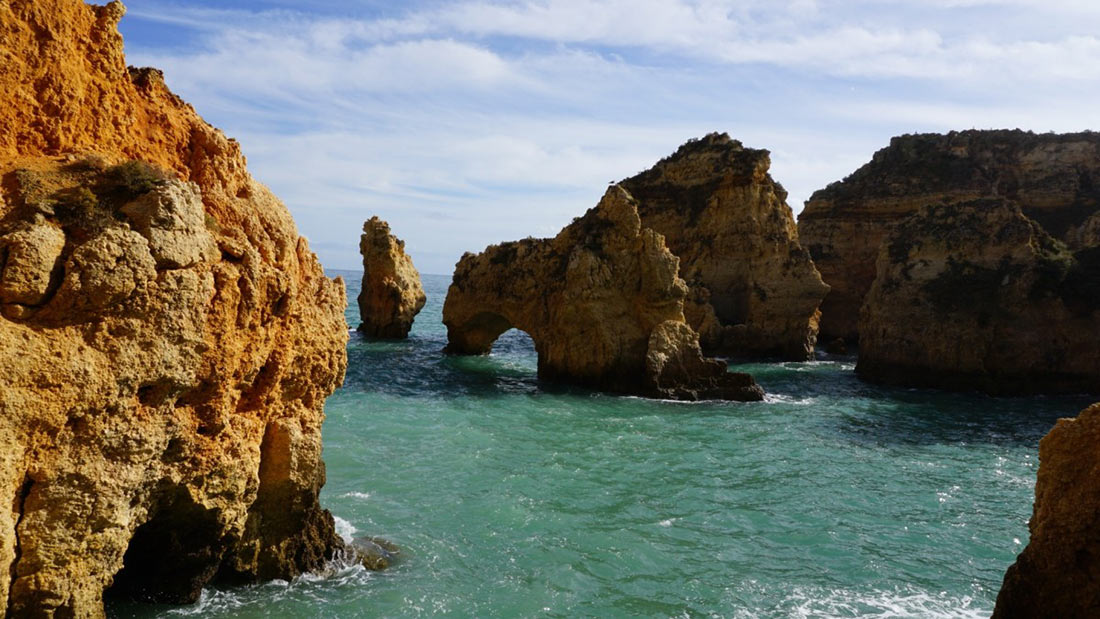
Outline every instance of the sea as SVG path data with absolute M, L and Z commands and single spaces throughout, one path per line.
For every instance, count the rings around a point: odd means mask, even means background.
M 673 402 L 610 395 L 541 383 L 532 341 L 519 330 L 505 333 L 488 356 L 452 357 L 442 354 L 447 334 L 440 317 L 450 276 L 424 275 L 428 301 L 406 341 L 370 342 L 351 332 L 346 383 L 327 400 L 323 450 L 329 478 L 321 496 L 344 537 L 380 536 L 401 546 L 399 561 L 382 573 L 336 562 L 322 573 L 247 587 L 206 589 L 197 603 L 186 606 L 112 605 L 107 612 L 115 617 L 922 617 L 989 617 L 1006 569 L 1027 543 L 1040 439 L 1060 417 L 1073 417 L 1092 401 L 1086 397 L 1003 398 L 873 386 L 855 378 L 855 357 L 820 354 L 815 362 L 731 364 L 731 369 L 750 372 L 768 393 L 763 403 Z M 347 281 L 349 330 L 358 325 L 359 272 L 332 271 Z

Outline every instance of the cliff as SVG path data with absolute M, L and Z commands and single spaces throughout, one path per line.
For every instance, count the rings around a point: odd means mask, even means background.
M 746 357 L 776 357 L 793 360 L 812 359 L 818 328 L 818 308 L 828 289 L 804 248 L 799 244 L 798 231 L 783 188 L 771 178 L 769 151 L 746 148 L 725 134 L 712 134 L 687 143 L 649 170 L 620 182 L 638 201 L 642 224 L 663 235 L 670 250 L 680 259 L 680 273 L 690 288 L 685 309 L 689 324 L 699 332 L 703 349 L 709 353 Z
M 1100 392 L 1100 350 L 1096 336 L 1100 331 L 1100 254 L 1094 248 L 1074 252 L 1049 235 L 1013 202 L 989 199 L 926 207 L 895 225 L 877 259 L 877 274 L 862 310 L 860 326 L 860 356 L 856 371 L 863 379 L 899 385 L 981 390 L 992 393 Z
M 957 203 L 996 196 L 1017 202 L 1027 216 L 1075 250 L 1097 243 L 1100 219 L 1095 216 L 1100 208 L 1100 133 L 1040 134 L 1017 131 L 969 131 L 896 137 L 868 163 L 843 180 L 814 193 L 799 216 L 799 234 L 826 283 L 833 287 L 822 303 L 821 338 L 857 339 L 859 310 L 876 274 L 875 261 L 881 245 L 898 221 L 931 204 Z
M 492 246 L 479 254 L 465 254 L 459 262 L 444 305 L 443 318 L 448 330 L 448 352 L 455 354 L 486 354 L 499 335 L 514 327 L 531 335 L 538 357 L 538 375 L 543 379 L 616 392 L 663 398 L 761 400 L 762 392 L 749 375 L 729 373 L 722 362 L 702 358 L 697 334 L 685 323 L 683 309 L 687 288 L 678 275 L 678 259 L 667 250 L 662 235 L 641 226 L 636 203 L 624 189 L 613 185 L 598 204 L 551 239 L 529 239 Z
M 413 265 L 411 258 L 404 252 L 404 242 L 392 235 L 388 224 L 377 217 L 373 217 L 364 224 L 360 245 L 360 251 L 363 258 L 364 275 L 358 303 L 362 322 L 357 329 L 368 337 L 390 339 L 406 338 L 416 316 L 426 303 L 426 296 L 422 287 L 419 274 Z
M 168 90 L 155 69 L 127 69 L 116 24 L 126 10 L 119 1 L 99 8 L 74 0 L 15 1 L 0 4 L 0 282 L 0 490 L 13 509 L 0 511 L 0 564 L 8 577 L 0 580 L 0 609 L 13 616 L 100 616 L 104 590 L 141 599 L 177 602 L 194 600 L 203 585 L 287 578 L 317 567 L 340 545 L 331 515 L 317 504 L 325 470 L 320 457 L 324 399 L 341 383 L 346 364 L 343 282 L 328 280 L 282 203 L 248 174 L 240 149 Z
M 1029 522 L 1030 542 L 1006 573 L 993 615 L 994 619 L 1042 617 L 1100 617 L 1100 589 L 1096 585 L 1100 572 L 1100 540 L 1096 535 L 1100 522 L 1100 476 L 1096 473 L 1100 465 L 1100 452 L 1095 448 L 1100 442 L 1100 405 L 1093 405 L 1074 419 L 1061 419 L 1041 441 L 1039 448 L 1039 465 L 1033 514 Z

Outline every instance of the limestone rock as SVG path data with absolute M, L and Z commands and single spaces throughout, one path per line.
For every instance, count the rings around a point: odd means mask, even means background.
M 407 337 L 415 317 L 426 303 L 426 296 L 423 290 L 419 274 L 413 265 L 411 258 L 404 252 L 404 243 L 391 234 L 389 225 L 375 216 L 364 223 L 360 246 L 364 270 L 362 286 L 358 299 L 361 321 L 358 330 L 369 337 L 391 339 L 401 339 Z
M 992 393 L 1100 392 L 1100 351 L 1096 335 L 1100 333 L 1100 253 L 1094 249 L 1073 252 L 1046 232 L 1013 202 L 990 199 L 927 207 L 896 225 L 878 257 L 878 274 L 864 304 L 860 327 L 860 355 L 856 372 L 865 379 L 899 385 L 981 390 Z
M 1039 463 L 1033 514 L 1029 522 L 1030 541 L 1006 574 L 993 615 L 995 619 L 1043 617 L 1100 617 L 1100 589 L 1095 585 L 1100 576 L 1100 540 L 1096 535 L 1100 522 L 1100 454 L 1096 447 L 1100 442 L 1100 405 L 1093 405 L 1073 419 L 1062 419 L 1039 443 Z
M 1027 216 L 1075 250 L 1097 243 L 1083 241 L 1097 238 L 1098 220 L 1088 221 L 1100 207 L 1100 134 L 1090 132 L 1073 134 L 1036 134 L 1018 131 L 969 131 L 896 137 L 868 163 L 843 180 L 814 193 L 799 217 L 799 234 L 826 283 L 833 287 L 822 304 L 821 337 L 857 340 L 859 311 L 875 277 L 875 261 L 881 245 L 896 224 L 926 205 L 965 202 L 981 198 L 998 197 L 1016 201 Z
M 812 358 L 817 335 L 818 307 L 829 288 L 823 282 L 805 249 L 799 244 L 798 231 L 783 188 L 769 175 L 770 159 L 768 151 L 746 148 L 725 134 L 713 134 L 689 142 L 654 167 L 621 183 L 638 201 L 642 225 L 663 234 L 670 250 L 680 259 L 680 273 L 690 288 L 685 312 L 689 324 L 699 332 L 704 351 L 741 357 L 777 357 L 799 361 Z
M 166 88 L 157 70 L 127 70 L 116 25 L 126 9 L 118 1 L 99 8 L 74 0 L 0 2 L 0 255 L 0 493 L 12 508 L 0 510 L 0 612 L 13 616 L 101 616 L 104 590 L 151 600 L 186 602 L 214 579 L 227 583 L 291 577 L 319 566 L 342 544 L 317 497 L 325 476 L 320 441 L 324 399 L 341 383 L 346 362 L 343 283 L 327 279 L 282 203 L 249 175 L 239 148 Z
M 662 235 L 642 227 L 635 200 L 619 186 L 612 186 L 598 204 L 551 239 L 528 239 L 491 246 L 480 254 L 466 254 L 458 263 L 444 306 L 443 317 L 448 329 L 448 352 L 456 354 L 486 354 L 499 335 L 513 327 L 527 332 L 536 344 L 539 378 L 615 392 L 685 399 L 710 398 L 761 400 L 762 392 L 749 376 L 727 373 L 722 363 L 703 361 L 696 334 L 684 322 L 683 308 L 687 287 L 678 276 L 678 260 L 666 247 Z

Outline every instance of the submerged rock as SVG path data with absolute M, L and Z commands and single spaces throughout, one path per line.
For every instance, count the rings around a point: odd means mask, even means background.
M 878 274 L 864 304 L 860 324 L 860 355 L 856 371 L 863 378 L 891 384 L 959 389 L 976 389 L 992 393 L 1100 392 L 1100 254 L 1095 250 L 1071 251 L 1024 214 L 1017 204 L 1004 200 L 979 201 L 927 207 L 897 224 L 878 256 Z
M 352 541 L 347 547 L 353 561 L 372 571 L 379 571 L 387 569 L 398 559 L 401 553 L 400 549 L 396 544 L 379 537 L 360 537 Z
M 637 201 L 642 224 L 663 235 L 670 250 L 680 259 L 680 274 L 690 288 L 684 310 L 689 324 L 700 334 L 701 345 L 706 352 L 741 357 L 775 357 L 793 360 L 812 359 L 818 328 L 818 308 L 828 289 L 799 240 L 797 227 L 783 188 L 769 175 L 770 159 L 768 151 L 746 148 L 725 134 L 713 134 L 689 142 L 650 169 L 620 183 Z
M 539 378 L 614 392 L 666 398 L 760 400 L 763 392 L 749 376 L 727 372 L 723 363 L 703 359 L 696 334 L 685 322 L 683 310 L 687 287 L 678 276 L 678 259 L 666 248 L 662 235 L 642 227 L 635 200 L 620 186 L 612 186 L 598 204 L 551 239 L 528 239 L 491 246 L 479 254 L 465 254 L 458 264 L 444 305 L 443 318 L 448 330 L 448 352 L 455 354 L 485 354 L 500 335 L 513 327 L 527 332 L 536 344 Z
M 391 235 L 389 225 L 375 216 L 364 223 L 360 246 L 363 262 L 364 272 L 361 291 L 358 297 L 358 304 L 362 321 L 357 330 L 369 337 L 388 339 L 401 339 L 407 337 L 415 317 L 426 303 L 426 296 L 423 290 L 419 274 L 413 265 L 411 258 L 404 251 L 404 242 Z
M 1100 405 L 1093 405 L 1074 419 L 1061 419 L 1039 443 L 1039 461 L 1033 514 L 1029 522 L 1030 540 L 1015 562 L 1006 572 L 993 615 L 994 619 L 1045 617 L 1100 617 L 1100 538 L 1096 533 L 1100 528 L 1100 449 Z
M 1090 132 L 1073 134 L 1036 134 L 1018 131 L 969 131 L 894 137 L 888 147 L 877 152 L 871 161 L 843 180 L 814 193 L 799 217 L 799 235 L 831 290 L 822 303 L 821 337 L 856 340 L 861 306 L 876 276 L 875 262 L 882 244 L 899 222 L 927 205 L 960 203 L 982 198 L 1003 198 L 1017 202 L 1025 215 L 1074 250 L 1097 245 L 1100 227 L 1100 134 Z
M 343 285 L 327 278 L 281 202 L 249 175 L 239 148 L 166 88 L 157 70 L 126 68 L 117 23 L 126 10 L 119 1 L 98 8 L 76 0 L 46 0 L 0 4 L 4 68 L 0 76 L 0 305 L 0 491 L 11 507 L 0 511 L 0 615 L 102 617 L 104 590 L 149 601 L 193 602 L 205 585 L 292 577 L 321 566 L 342 544 L 317 497 L 325 478 L 320 446 L 324 399 L 341 383 L 347 359 Z

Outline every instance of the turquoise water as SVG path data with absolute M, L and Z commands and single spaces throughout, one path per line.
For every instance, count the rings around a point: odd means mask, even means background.
M 344 535 L 380 535 L 401 545 L 405 558 L 386 573 L 339 567 L 326 575 L 236 589 L 211 589 L 192 607 L 112 608 L 117 616 L 163 614 L 220 617 L 476 616 L 831 617 L 988 617 L 1004 572 L 1027 540 L 1039 440 L 1058 417 L 1074 415 L 1090 402 L 1081 398 L 1002 399 L 872 387 L 854 378 L 854 358 L 738 367 L 753 373 L 769 394 L 765 403 L 672 403 L 603 395 L 539 384 L 533 347 L 524 333 L 507 332 L 489 357 L 447 358 L 440 354 L 446 338 L 440 318 L 448 277 L 425 276 L 429 300 L 407 342 L 375 343 L 351 336 L 347 383 L 328 400 L 324 444 L 329 479 L 322 496 Z M 348 282 L 348 324 L 357 326 L 358 273 L 340 273 Z

